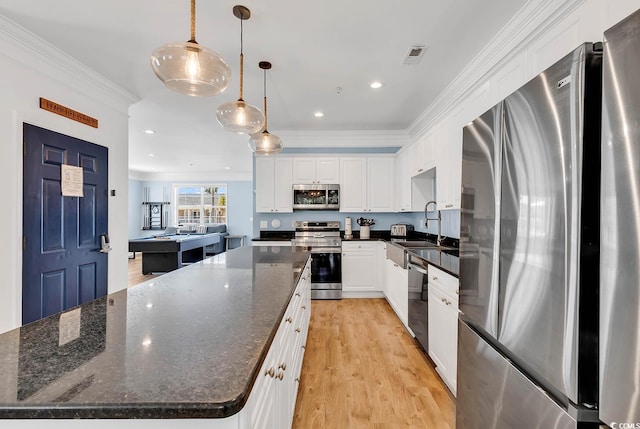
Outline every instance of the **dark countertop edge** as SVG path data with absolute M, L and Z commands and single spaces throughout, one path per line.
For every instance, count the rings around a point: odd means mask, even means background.
M 438 264 L 427 261 L 428 264 L 432 265 L 437 268 L 451 275 L 457 279 L 459 279 L 459 274 L 457 273 L 455 273 L 446 268 L 439 265 Z
M 427 263 L 453 276 L 457 279 L 459 279 L 459 273 L 456 273 L 452 271 L 447 268 L 440 265 L 434 262 L 427 260 L 426 261 Z M 447 253 L 449 249 L 437 249 L 441 252 Z M 406 250 L 410 253 L 414 253 L 414 254 L 419 257 L 420 255 L 416 253 L 412 252 L 411 248 Z
M 104 404 L 99 403 L 91 404 L 63 404 L 54 406 L 50 405 L 45 406 L 23 405 L 25 406 L 0 404 L 0 421 L 4 420 L 19 419 L 23 420 L 44 419 L 56 420 L 61 419 L 188 419 L 225 418 L 230 417 L 239 412 L 246 402 L 247 394 L 226 403 L 160 403 L 138 403 Z
M 49 403 L 41 405 L 29 404 L 20 405 L 0 403 L 0 421 L 15 419 L 29 420 L 38 419 L 188 419 L 219 419 L 231 417 L 241 411 L 246 404 L 268 353 L 298 284 L 304 268 L 298 272 L 286 303 L 282 308 L 276 323 L 272 329 L 243 391 L 236 398 L 223 402 L 177 402 L 173 403 L 165 402 L 124 403 L 116 404 L 109 403 L 75 404 L 60 403 L 59 405 Z

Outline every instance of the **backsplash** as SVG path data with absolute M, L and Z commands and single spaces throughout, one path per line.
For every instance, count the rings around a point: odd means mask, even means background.
M 441 235 L 443 236 L 455 238 L 460 238 L 460 210 L 443 210 L 441 213 Z M 429 220 L 429 226 L 427 229 L 424 224 L 424 212 L 411 213 L 412 216 L 410 221 L 415 227 L 415 231 L 426 232 L 434 235 L 438 233 L 438 221 L 433 220 Z M 437 218 L 437 212 L 434 211 L 428 213 L 429 217 Z
M 254 217 L 254 237 L 259 236 L 261 230 L 293 230 L 292 222 L 304 220 L 313 221 L 340 221 L 341 230 L 344 230 L 346 217 L 352 217 L 352 229 L 357 232 L 360 228 L 356 220 L 361 217 L 369 219 L 374 219 L 375 224 L 371 226 L 371 230 L 389 230 L 391 225 L 397 223 L 413 223 L 413 216 L 416 213 L 377 213 L 373 212 L 349 213 L 336 211 L 314 210 L 305 210 L 291 213 L 279 213 L 275 214 L 267 213 L 256 213 Z M 261 221 L 267 221 L 267 228 L 260 228 Z M 276 220 L 280 222 L 280 227 L 274 227 L 272 223 Z
M 294 229 L 292 225 L 294 221 L 306 220 L 311 221 L 329 221 L 338 220 L 341 224 L 341 230 L 344 230 L 345 218 L 352 217 L 352 229 L 357 232 L 360 228 L 356 221 L 360 217 L 374 219 L 375 223 L 371 228 L 372 231 L 379 230 L 389 230 L 391 225 L 397 223 L 406 223 L 413 224 L 416 231 L 438 234 L 438 221 L 429 221 L 429 228 L 424 227 L 424 212 L 404 213 L 376 213 L 372 212 L 362 213 L 349 213 L 336 211 L 310 210 L 308 211 L 298 211 L 291 213 L 255 213 L 254 220 L 254 237 L 258 237 L 261 231 L 290 231 Z M 448 237 L 459 238 L 460 234 L 460 210 L 455 210 L 441 211 L 442 224 L 441 234 Z M 436 217 L 438 212 L 429 212 L 430 217 Z M 266 228 L 260 228 L 261 221 L 267 223 Z

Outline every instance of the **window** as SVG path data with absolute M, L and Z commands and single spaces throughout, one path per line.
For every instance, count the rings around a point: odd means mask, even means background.
M 175 212 L 176 226 L 180 227 L 189 225 L 191 226 L 218 223 L 227 223 L 227 188 L 226 184 L 216 184 L 212 185 L 174 185 L 175 206 Z

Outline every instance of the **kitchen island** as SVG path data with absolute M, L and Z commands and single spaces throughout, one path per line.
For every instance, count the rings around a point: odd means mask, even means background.
M 290 426 L 310 314 L 308 254 L 287 249 L 242 247 L 213 257 L 125 290 L 120 291 L 0 335 L 0 426 L 3 419 L 15 419 L 11 427 L 109 427 L 108 420 L 81 421 L 68 419 L 137 419 L 117 422 L 118 427 L 159 427 L 160 419 L 194 419 L 180 422 L 180 427 L 200 427 L 205 423 L 210 428 L 249 428 L 274 418 L 275 427 Z M 284 410 L 274 417 L 272 408 Z

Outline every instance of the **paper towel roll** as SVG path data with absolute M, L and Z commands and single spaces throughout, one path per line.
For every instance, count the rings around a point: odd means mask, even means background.
M 346 217 L 345 220 L 345 238 L 348 238 L 346 239 L 352 238 L 352 221 L 351 217 Z

